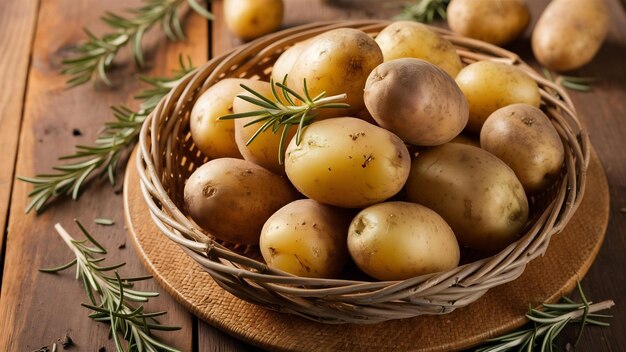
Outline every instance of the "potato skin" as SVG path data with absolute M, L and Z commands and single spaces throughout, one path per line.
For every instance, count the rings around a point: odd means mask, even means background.
M 443 218 L 433 211 L 421 205 L 407 202 L 387 202 L 374 205 L 363 210 L 355 217 L 350 226 L 348 233 L 348 246 L 349 252 L 354 261 L 362 271 L 379 280 L 402 280 L 426 274 L 449 270 L 458 266 L 460 255 L 460 249 L 454 234 Z
M 383 29 L 375 39 L 383 52 L 384 62 L 402 58 L 415 58 L 424 60 L 433 64 L 441 68 L 454 79 L 463 66 L 461 60 L 454 47 L 450 42 L 426 26 L 420 23 L 408 21 L 399 21 L 391 24 Z
M 313 123 L 304 130 L 300 145 L 296 145 L 295 137 L 290 143 L 286 153 L 285 168 L 287 175 L 294 186 L 306 196 L 322 203 L 348 208 L 359 208 L 380 202 L 394 195 L 401 190 L 408 176 L 410 165 L 410 156 L 404 143 L 393 133 L 356 118 L 345 117 L 325 120 Z
M 308 41 L 299 42 L 290 47 L 283 52 L 278 58 L 275 62 L 272 69 L 271 78 L 276 82 L 282 83 L 284 79 L 290 72 L 303 49 L 305 48 Z
M 301 199 L 285 205 L 270 217 L 264 225 L 260 238 L 260 249 L 263 257 L 269 267 L 285 271 L 298 276 L 324 278 L 334 278 L 340 273 L 348 257 L 346 242 L 347 231 L 351 220 L 350 216 L 347 212 L 322 204 L 310 199 Z
M 577 69 L 591 61 L 601 46 L 608 32 L 610 21 L 609 10 L 604 0 L 552 0 L 539 19 L 532 34 L 532 49 L 535 56 L 541 64 L 556 71 L 565 71 Z
M 251 144 L 246 145 L 249 140 L 263 124 L 265 122 L 259 122 L 249 126 L 244 126 L 248 123 L 258 118 L 258 116 L 235 119 L 235 141 L 239 151 L 245 160 L 250 161 L 267 169 L 277 174 L 284 174 L 284 165 L 280 165 L 278 157 L 279 155 L 279 147 L 282 130 L 274 133 L 270 130 L 260 133 Z M 240 98 L 236 98 L 233 103 L 233 109 L 235 113 L 242 113 L 259 110 L 261 107 L 250 103 Z M 274 99 L 271 89 L 271 85 L 267 82 L 256 81 L 253 88 L 262 95 L 272 100 Z M 288 143 L 295 133 L 297 128 L 291 128 L 288 133 L 286 141 L 283 147 L 283 152 L 287 147 Z M 246 92 L 241 95 L 252 96 L 250 92 Z
M 193 140 L 196 147 L 211 159 L 226 157 L 241 158 L 241 154 L 238 149 L 235 139 L 235 129 L 233 120 L 219 120 L 220 117 L 233 113 L 233 102 L 237 95 L 245 91 L 240 85 L 245 84 L 254 88 L 259 86 L 261 82 L 252 80 L 227 78 L 216 83 L 208 89 L 198 98 L 193 107 L 190 117 L 190 128 Z
M 383 61 L 382 52 L 374 40 L 362 31 L 346 28 L 340 28 L 323 33 L 311 39 L 297 59 L 288 77 L 288 86 L 299 92 L 303 92 L 303 83 L 305 78 L 312 98 L 324 92 L 329 96 L 347 93 L 346 102 L 352 107 L 348 109 L 335 109 L 323 111 L 324 117 L 351 116 L 364 109 L 363 92 L 367 78 L 371 71 Z
M 482 251 L 497 251 L 515 241 L 528 220 L 528 202 L 522 186 L 512 170 L 503 162 L 488 152 L 472 146 L 454 143 L 448 143 L 423 153 L 413 160 L 410 175 L 406 185 L 406 197 L 411 201 L 428 207 L 443 217 L 453 230 L 460 244 Z
M 481 147 L 493 154 L 506 163 L 515 173 L 527 192 L 532 193 L 540 192 L 552 184 L 560 173 L 564 160 L 564 148 L 559 135 L 547 116 L 540 109 L 524 104 L 514 104 L 495 111 L 486 121 L 481 131 L 480 139 Z
M 228 29 L 235 35 L 244 40 L 251 40 L 272 32 L 279 28 L 282 22 L 284 10 L 284 5 L 282 0 L 224 0 L 224 16 Z
M 467 125 L 469 110 L 467 100 L 453 79 L 440 68 L 426 61 L 410 58 L 404 58 L 385 62 L 377 67 L 369 76 L 365 89 L 364 97 L 366 105 L 373 117 L 380 126 L 394 133 L 410 144 L 421 146 L 434 146 L 448 142 L 460 133 Z
M 502 107 L 517 103 L 525 103 L 538 108 L 542 99 L 536 82 L 522 70 L 507 64 L 485 61 L 480 61 L 467 66 L 460 71 L 456 78 L 456 82 L 465 95 L 469 104 L 469 117 L 467 129 L 478 134 L 484 122 L 492 112 Z
M 530 20 L 530 13 L 527 5 L 524 0 L 452 0 L 448 6 L 447 11 L 447 20 L 450 27 L 453 31 L 467 37 L 473 38 L 497 45 L 504 45 L 510 43 L 521 35 L 527 27 Z
M 257 244 L 264 223 L 276 210 L 297 198 L 297 194 L 286 179 L 276 175 L 265 169 L 248 161 L 230 158 L 213 159 L 201 166 L 192 174 L 185 184 L 184 193 L 185 208 L 188 214 L 196 223 L 219 239 L 232 243 L 251 245 Z

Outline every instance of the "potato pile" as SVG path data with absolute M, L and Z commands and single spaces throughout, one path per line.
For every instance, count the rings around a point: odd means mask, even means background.
M 337 278 L 350 260 L 364 273 L 378 280 L 399 280 L 452 269 L 458 266 L 463 248 L 489 253 L 497 252 L 520 238 L 529 222 L 529 195 L 541 193 L 557 181 L 564 163 L 564 150 L 560 136 L 540 107 L 540 93 L 536 82 L 518 68 L 496 62 L 477 62 L 464 66 L 452 44 L 426 26 L 411 22 L 394 22 L 374 38 L 364 32 L 345 28 L 332 30 L 287 49 L 274 64 L 271 82 L 224 78 L 198 98 L 190 116 L 190 130 L 195 146 L 211 160 L 197 169 L 187 181 L 184 191 L 186 214 L 211 235 L 228 243 L 258 246 L 268 267 L 303 277 Z M 333 104 L 326 109 L 309 104 L 325 98 L 325 94 L 341 97 L 350 107 Z M 288 99 L 289 92 L 278 82 L 282 82 L 300 98 Z M 270 125 L 272 118 L 285 124 Z

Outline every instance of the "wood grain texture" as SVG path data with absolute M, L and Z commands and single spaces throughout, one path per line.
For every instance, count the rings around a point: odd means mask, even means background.
M 5 0 L 0 3 L 0 54 L 0 81 L 4 85 L 0 92 L 0 152 L 0 221 L 0 254 L 3 249 L 6 221 L 8 216 L 10 193 L 13 183 L 15 159 L 17 154 L 19 133 L 21 121 L 31 46 L 35 30 L 39 0 Z
M 66 262 L 72 255 L 53 229 L 54 223 L 59 222 L 71 233 L 80 236 L 72 221 L 75 217 L 81 220 L 109 250 L 108 263 L 128 262 L 120 273 L 133 276 L 146 274 L 135 253 L 126 243 L 126 233 L 123 223 L 121 195 L 104 180 L 95 180 L 78 203 L 68 200 L 57 202 L 53 208 L 39 216 L 23 213 L 31 186 L 20 182 L 14 183 L 9 222 L 0 311 L 0 351 L 29 351 L 51 343 L 69 333 L 79 351 L 96 351 L 101 347 L 114 352 L 114 342 L 108 337 L 109 325 L 95 323 L 88 318 L 89 311 L 79 306 L 87 300 L 83 288 L 70 271 L 55 275 L 39 273 L 38 268 Z M 138 74 L 130 61 L 127 50 L 123 50 L 118 67 L 111 77 L 117 85 L 116 89 L 103 89 L 96 91 L 89 85 L 69 90 L 65 86 L 66 77 L 59 75 L 60 61 L 67 56 L 72 45 L 85 38 L 81 28 L 85 26 L 100 34 L 105 28 L 97 19 L 105 10 L 118 11 L 137 5 L 140 1 L 93 1 L 59 0 L 41 2 L 29 80 L 16 173 L 27 176 L 48 171 L 57 162 L 56 157 L 71 152 L 76 143 L 91 143 L 104 122 L 112 119 L 109 109 L 111 104 L 126 103 L 136 107 L 132 97 L 143 85 L 137 80 Z M 158 28 L 151 32 L 145 46 L 152 67 L 141 74 L 169 75 L 172 68 L 178 67 L 178 53 L 190 55 L 198 65 L 207 59 L 207 26 L 205 20 L 193 15 L 187 23 L 188 40 L 184 43 L 168 43 Z M 190 350 L 192 346 L 193 318 L 158 287 L 154 281 L 143 283 L 137 287 L 161 292 L 161 296 L 152 300 L 146 307 L 152 310 L 167 310 L 169 314 L 161 319 L 164 324 L 181 326 L 183 330 L 162 335 L 164 341 L 183 350 Z M 96 226 L 93 221 L 97 216 L 116 220 L 116 225 L 111 227 Z M 82 131 L 82 136 L 74 137 L 71 132 L 75 128 Z
M 126 174 L 124 198 L 127 223 L 137 250 L 155 279 L 184 306 L 199 317 L 234 336 L 264 348 L 283 351 L 368 351 L 409 350 L 425 352 L 456 350 L 469 347 L 522 325 L 525 321 L 524 315 L 529 303 L 536 306 L 543 302 L 553 302 L 571 290 L 579 279 L 584 276 L 600 248 L 608 221 L 608 184 L 595 152 L 588 171 L 587 191 L 578 211 L 562 233 L 554 236 L 545 255 L 530 262 L 522 275 L 514 281 L 492 288 L 479 300 L 450 314 L 389 321 L 377 324 L 353 324 L 335 325 L 321 324 L 295 316 L 270 311 L 240 300 L 219 287 L 208 274 L 173 242 L 160 233 L 153 223 L 139 186 L 139 178 L 133 157 Z M 243 347 L 212 337 L 209 347 L 235 351 Z

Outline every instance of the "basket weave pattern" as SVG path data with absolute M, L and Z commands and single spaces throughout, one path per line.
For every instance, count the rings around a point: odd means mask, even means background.
M 523 68 L 540 86 L 543 107 L 563 140 L 566 153 L 562 182 L 538 206 L 531 198 L 531 208 L 537 213 L 523 237 L 494 256 L 463 265 L 446 272 L 421 276 L 402 281 L 378 282 L 332 279 L 318 279 L 298 277 L 272 269 L 246 252 L 225 246 L 215 241 L 183 213 L 183 190 L 185 181 L 193 171 L 207 160 L 194 145 L 189 132 L 189 114 L 197 97 L 218 81 L 227 77 L 237 77 L 268 80 L 273 62 L 284 50 L 294 44 L 331 29 L 346 27 L 360 29 L 374 36 L 391 22 L 385 21 L 320 22 L 298 27 L 267 36 L 211 60 L 190 74 L 160 102 L 141 129 L 137 162 L 143 195 L 148 205 L 152 219 L 163 234 L 181 246 L 185 252 L 205 269 L 221 287 L 240 298 L 274 310 L 295 314 L 326 323 L 369 323 L 428 314 L 444 314 L 471 303 L 483 295 L 489 288 L 506 283 L 520 276 L 528 262 L 544 253 L 552 236 L 561 231 L 574 213 L 582 198 L 589 155 L 588 137 L 578 119 L 570 98 L 561 88 L 538 74 L 511 52 L 486 43 L 458 36 L 442 29 L 432 28 L 454 44 L 464 64 L 485 60 L 501 62 Z

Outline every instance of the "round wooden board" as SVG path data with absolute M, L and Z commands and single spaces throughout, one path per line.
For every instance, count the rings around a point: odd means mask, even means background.
M 370 325 L 325 325 L 294 316 L 270 311 L 238 299 L 220 288 L 205 271 L 182 251 L 179 247 L 160 233 L 153 223 L 141 193 L 133 154 L 126 173 L 124 192 L 125 215 L 131 237 L 141 258 L 158 283 L 179 302 L 195 315 L 231 335 L 260 347 L 273 350 L 374 351 L 388 350 L 443 351 L 464 349 L 525 324 L 524 314 L 529 303 L 537 305 L 543 302 L 551 302 L 570 292 L 589 269 L 601 246 L 608 222 L 609 210 L 609 196 L 607 180 L 596 153 L 593 151 L 588 172 L 587 189 L 579 209 L 564 231 L 554 237 L 545 256 L 531 262 L 521 277 L 510 283 L 494 288 L 473 304 L 443 316 L 425 316 Z

